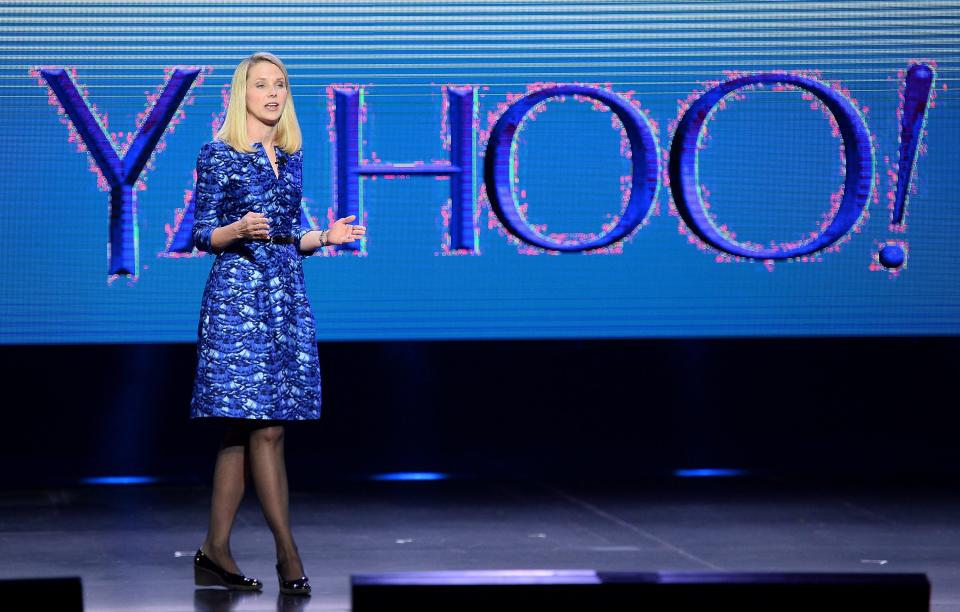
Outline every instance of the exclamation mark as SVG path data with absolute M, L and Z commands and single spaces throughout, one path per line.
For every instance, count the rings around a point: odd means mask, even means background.
M 902 231 L 905 211 L 912 177 L 917 160 L 917 155 L 923 131 L 929 101 L 936 73 L 928 64 L 915 64 L 908 69 L 905 80 L 903 104 L 900 128 L 900 139 L 898 169 L 891 223 L 892 229 Z M 879 262 L 888 269 L 896 269 L 903 265 L 906 255 L 902 243 L 884 243 L 879 250 Z

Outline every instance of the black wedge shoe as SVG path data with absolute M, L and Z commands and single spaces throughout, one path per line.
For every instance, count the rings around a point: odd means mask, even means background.
M 236 574 L 226 571 L 204 554 L 199 548 L 194 558 L 195 580 L 195 586 L 223 586 L 230 590 L 243 591 L 262 591 L 262 582 L 258 579 L 246 577 L 240 574 Z
M 307 576 L 303 576 L 294 580 L 283 580 L 279 562 L 276 566 L 280 592 L 289 595 L 299 595 L 308 596 L 312 593 Z

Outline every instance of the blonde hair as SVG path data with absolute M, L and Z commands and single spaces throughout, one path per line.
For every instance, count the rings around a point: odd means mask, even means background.
M 302 135 L 294 108 L 293 98 L 287 70 L 283 63 L 276 55 L 266 52 L 256 52 L 241 62 L 234 71 L 228 108 L 223 122 L 215 137 L 226 143 L 236 150 L 249 153 L 253 151 L 247 132 L 247 115 L 246 100 L 248 72 L 253 65 L 264 61 L 273 64 L 281 70 L 287 87 L 287 96 L 284 108 L 278 122 L 275 143 L 288 154 L 296 153 L 302 146 Z

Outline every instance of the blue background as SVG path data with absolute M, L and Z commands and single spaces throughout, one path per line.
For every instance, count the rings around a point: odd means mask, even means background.
M 430 178 L 365 180 L 364 198 L 369 236 L 366 256 L 316 257 L 304 262 L 320 340 L 947 334 L 960 333 L 960 272 L 952 260 L 960 224 L 955 163 L 960 123 L 956 91 L 960 12 L 955 2 L 880 2 L 621 3 L 613 2 L 364 2 L 224 5 L 204 2 L 169 2 L 132 8 L 108 3 L 4 3 L 0 9 L 0 128 L 6 139 L 0 150 L 0 343 L 192 341 L 210 257 L 170 258 L 160 256 L 192 175 L 196 155 L 222 106 L 222 92 L 237 62 L 254 50 L 272 50 L 287 62 L 304 136 L 305 192 L 314 215 L 324 217 L 333 197 L 326 87 L 337 82 L 366 86 L 365 152 L 387 162 L 446 159 L 440 134 L 443 84 L 480 86 L 480 129 L 488 130 L 500 104 L 538 82 L 603 83 L 638 100 L 659 128 L 660 147 L 669 148 L 668 122 L 678 114 L 678 102 L 729 71 L 818 70 L 826 81 L 840 81 L 858 102 L 875 139 L 880 194 L 860 232 L 820 262 L 777 264 L 771 272 L 762 262 L 718 263 L 714 254 L 687 243 L 662 187 L 657 211 L 617 254 L 524 254 L 496 228 L 488 229 L 489 207 L 480 203 L 480 255 L 443 256 L 441 207 L 448 197 L 448 183 Z M 840 181 L 838 146 L 825 119 L 795 92 L 755 92 L 718 113 L 708 127 L 712 138 L 701 155 L 700 174 L 717 217 L 748 241 L 793 240 L 814 231 Z M 146 177 L 148 188 L 139 193 L 140 278 L 107 281 L 107 193 L 98 190 L 86 154 L 79 153 L 29 69 L 38 66 L 74 67 L 112 131 L 128 131 L 171 65 L 207 66 L 212 69 Z M 532 222 L 548 224 L 550 231 L 595 231 L 620 209 L 619 176 L 627 171 L 609 115 L 571 100 L 550 103 L 535 121 L 526 122 L 517 151 Z M 886 195 L 897 148 L 898 71 L 917 59 L 937 61 L 937 94 L 929 117 L 904 235 L 890 231 Z M 869 269 L 880 242 L 890 238 L 909 242 L 908 266 L 897 276 Z

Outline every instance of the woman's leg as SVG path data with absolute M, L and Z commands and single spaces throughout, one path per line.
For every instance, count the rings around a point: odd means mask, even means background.
M 289 510 L 288 485 L 284 459 L 284 429 L 282 425 L 270 425 L 255 429 L 250 433 L 249 445 L 250 463 L 252 476 L 265 518 L 275 538 L 277 559 L 281 566 L 281 572 L 284 580 L 294 580 L 304 575 L 302 564 L 290 527 Z
M 209 527 L 202 548 L 207 556 L 226 571 L 239 574 L 240 570 L 232 557 L 230 549 L 230 536 L 236 515 L 244 494 L 247 474 L 246 465 L 246 447 L 248 443 L 249 429 L 240 424 L 229 424 L 226 429 L 217 458 L 213 480 L 213 489 Z

